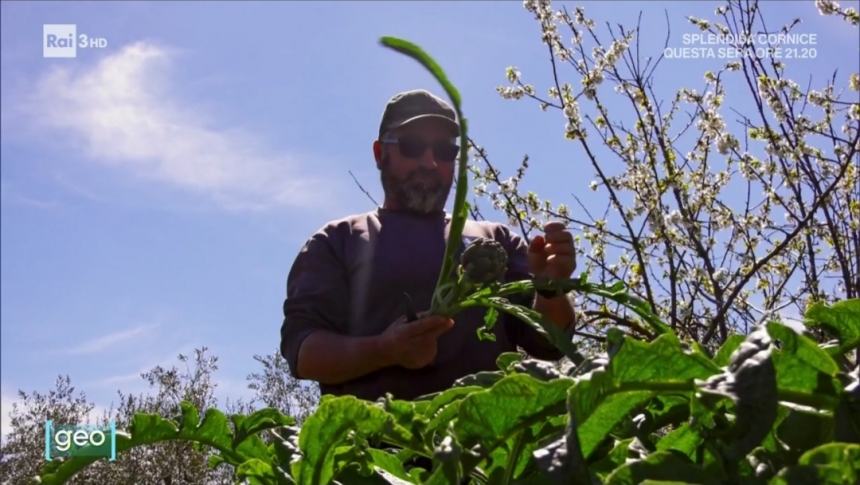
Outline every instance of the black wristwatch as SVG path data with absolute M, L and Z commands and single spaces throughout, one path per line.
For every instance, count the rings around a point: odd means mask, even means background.
M 544 289 L 536 289 L 536 293 L 547 299 L 555 298 L 564 294 L 561 290 L 555 289 L 556 290 Z

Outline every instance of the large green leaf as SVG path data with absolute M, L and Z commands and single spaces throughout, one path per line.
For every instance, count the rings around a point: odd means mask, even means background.
M 776 322 L 767 323 L 767 330 L 771 337 L 778 341 L 780 349 L 773 353 L 772 357 L 777 373 L 778 384 L 781 391 L 793 391 L 811 394 L 818 393 L 834 396 L 839 385 L 835 377 L 839 370 L 836 362 L 811 339 L 797 333 L 791 328 Z
M 810 306 L 805 313 L 805 323 L 809 326 L 823 327 L 832 333 L 841 342 L 837 352 L 843 353 L 860 346 L 860 299 L 850 299 L 837 302 L 830 306 L 819 302 Z
M 466 386 L 464 387 L 455 387 L 447 390 L 433 399 L 428 410 L 428 416 L 430 420 L 428 424 L 428 430 L 444 434 L 449 423 L 455 419 L 459 412 L 459 408 L 463 399 L 474 392 L 484 390 L 484 387 L 476 386 Z
M 620 348 L 611 360 L 606 371 L 597 370 L 591 373 L 588 379 L 579 379 L 571 391 L 574 398 L 572 405 L 581 421 L 579 436 L 584 455 L 588 458 L 598 445 L 617 424 L 656 392 L 676 388 L 681 392 L 686 388 L 691 390 L 693 379 L 705 378 L 719 372 L 719 368 L 699 352 L 684 350 L 676 336 L 669 333 L 660 336 L 649 344 L 626 336 Z
M 586 457 L 590 457 L 600 443 L 612 430 L 617 425 L 635 409 L 652 397 L 652 393 L 648 391 L 633 391 L 608 395 L 601 402 L 599 406 L 583 421 L 578 430 L 582 452 Z M 571 393 L 577 402 L 577 388 L 572 388 Z
M 645 342 L 626 337 L 623 346 L 610 362 L 610 371 L 614 382 L 618 384 L 634 382 L 683 382 L 690 381 L 695 378 L 705 378 L 720 371 L 719 367 L 705 356 L 697 352 L 684 350 L 675 334 L 668 333 L 660 336 L 652 342 Z
M 487 453 L 504 442 L 514 432 L 532 424 L 536 419 L 544 419 L 550 415 L 563 413 L 567 391 L 573 383 L 572 379 L 564 378 L 544 383 L 527 375 L 515 374 L 502 379 L 487 390 L 475 392 L 463 399 L 460 405 L 458 419 L 453 425 L 458 441 L 467 447 L 479 442 Z
M 369 436 L 381 432 L 391 418 L 387 413 L 372 403 L 361 400 L 353 396 L 343 396 L 333 397 L 327 394 L 322 399 L 317 411 L 305 420 L 299 436 L 299 444 L 303 457 L 292 465 L 292 474 L 298 485 L 308 485 L 330 483 L 336 472 L 334 462 L 336 447 L 346 440 L 350 431 L 359 436 Z

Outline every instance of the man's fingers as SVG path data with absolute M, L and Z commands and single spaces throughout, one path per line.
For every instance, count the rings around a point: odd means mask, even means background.
M 528 251 L 530 253 L 536 252 L 540 252 L 546 244 L 546 239 L 542 236 L 535 236 L 529 244 Z
M 573 240 L 571 233 L 567 231 L 562 231 L 560 232 L 556 232 L 548 233 L 545 238 L 548 244 L 572 244 Z
M 453 319 L 445 319 L 443 323 L 438 327 L 434 330 L 427 333 L 436 337 L 440 336 L 451 329 L 454 325 Z
M 450 318 L 435 315 L 433 316 L 425 317 L 408 325 L 407 336 L 417 336 L 427 333 L 438 332 L 440 333 L 448 329 L 452 326 L 453 322 Z
M 559 231 L 563 231 L 565 228 L 565 223 L 558 221 L 552 221 L 545 224 L 543 229 L 547 236 L 551 234 Z

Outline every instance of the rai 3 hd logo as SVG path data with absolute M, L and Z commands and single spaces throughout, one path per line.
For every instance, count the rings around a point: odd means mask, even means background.
M 78 34 L 76 24 L 43 24 L 43 57 L 48 58 L 76 58 L 78 49 L 106 48 L 108 44 L 107 38 L 101 37 L 95 37 L 82 33 Z

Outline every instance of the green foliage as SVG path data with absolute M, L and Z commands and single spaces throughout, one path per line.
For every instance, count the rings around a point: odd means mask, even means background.
M 565 368 L 549 367 L 515 353 L 502 354 L 497 361 L 499 369 L 462 379 L 452 388 L 408 402 L 389 398 L 370 403 L 351 396 L 326 397 L 299 430 L 293 419 L 269 407 L 249 415 L 227 415 L 209 408 L 201 419 L 192 403 L 183 403 L 180 415 L 173 419 L 140 412 L 126 432 L 119 433 L 118 452 L 167 440 L 190 440 L 217 450 L 210 466 L 233 465 L 237 479 L 257 484 L 378 483 L 458 483 L 465 478 L 474 483 L 640 483 L 648 479 L 703 483 L 857 483 L 860 448 L 856 443 L 859 418 L 858 368 L 845 372 L 838 363 L 847 357 L 827 351 L 808 336 L 776 321 L 763 325 L 744 339 L 731 338 L 713 359 L 680 341 L 673 333 L 665 333 L 649 342 L 621 335 L 612 353 Z M 87 457 L 47 463 L 41 471 L 40 483 L 62 483 L 95 460 Z M 860 299 L 834 304 L 852 314 L 860 307 Z M 860 318 L 841 320 L 845 328 L 860 328 Z M 818 310 L 806 314 L 811 327 L 816 327 Z M 726 362 L 729 347 L 735 348 Z

